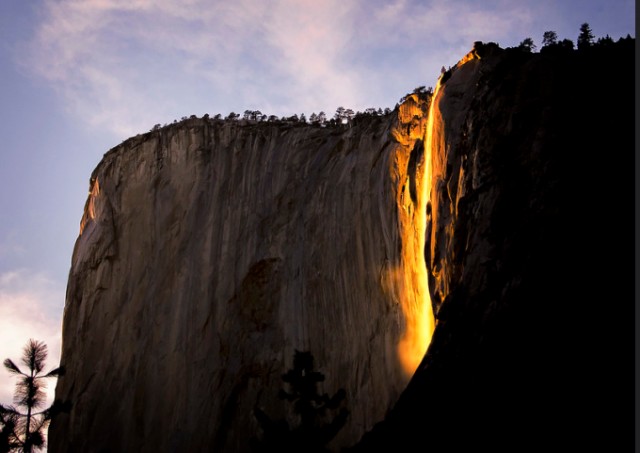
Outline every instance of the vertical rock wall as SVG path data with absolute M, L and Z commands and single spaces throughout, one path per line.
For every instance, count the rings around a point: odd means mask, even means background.
M 90 192 L 73 255 L 64 316 L 62 362 L 68 371 L 56 388 L 56 398 L 72 401 L 73 410 L 54 419 L 49 432 L 50 452 L 84 451 L 139 452 L 176 451 L 248 451 L 250 438 L 260 434 L 252 409 L 258 406 L 273 418 L 288 417 L 292 424 L 297 423 L 287 403 L 276 396 L 285 383 L 280 378 L 291 366 L 295 349 L 312 352 L 316 368 L 327 377 L 319 389 L 331 395 L 344 387 L 350 416 L 331 446 L 335 448 L 352 444 L 390 409 L 409 379 L 398 357 L 398 345 L 414 321 L 405 316 L 421 304 L 424 290 L 417 287 L 414 265 L 425 265 L 416 237 L 424 228 L 424 210 L 418 207 L 420 146 L 415 146 L 424 132 L 426 101 L 413 94 L 392 116 L 359 119 L 350 127 L 323 128 L 284 124 L 224 122 L 195 118 L 131 139 L 108 152 L 92 174 Z
M 433 101 L 431 128 L 427 132 L 431 178 L 426 255 L 437 325 L 426 356 L 388 418 L 365 437 L 355 451 L 404 451 L 418 444 L 432 452 L 471 451 L 629 451 L 634 442 L 633 267 L 634 217 L 634 39 L 612 46 L 576 51 L 551 50 L 538 55 L 481 43 L 450 72 L 444 75 Z

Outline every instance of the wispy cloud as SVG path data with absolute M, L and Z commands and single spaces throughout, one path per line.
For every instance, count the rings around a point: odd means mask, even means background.
M 531 7 L 525 3 L 500 0 L 494 1 L 461 1 L 435 0 L 424 2 L 404 0 L 381 2 L 380 7 L 373 9 L 369 16 L 361 15 L 358 23 L 362 41 L 366 41 L 369 58 L 366 64 L 373 64 L 375 60 L 381 66 L 388 62 L 407 65 L 397 70 L 404 71 L 431 69 L 430 74 L 424 74 L 424 78 L 438 79 L 440 66 L 453 64 L 471 49 L 474 41 L 492 41 L 507 45 L 517 44 L 513 37 L 525 38 L 520 34 L 530 26 L 532 19 Z M 378 59 L 382 49 L 387 49 L 398 55 L 382 59 Z M 427 60 L 428 65 L 420 65 Z
M 60 305 L 60 300 L 64 300 L 64 288 L 42 273 L 33 273 L 23 269 L 0 274 L 0 360 L 10 358 L 21 367 L 20 360 L 23 347 L 30 338 L 43 342 L 47 345 L 49 353 L 46 365 L 46 371 L 59 365 L 61 346 L 61 324 L 62 314 L 59 309 Z M 15 380 L 2 366 L 0 382 L 0 404 L 12 404 Z M 53 401 L 55 383 L 51 382 L 47 388 L 48 402 Z
M 283 80 L 288 99 L 290 109 L 310 108 L 319 111 L 331 100 L 333 110 L 340 104 L 353 105 L 362 94 L 358 84 L 359 75 L 347 63 L 353 36 L 353 18 L 354 10 L 349 2 L 334 0 L 319 2 L 301 2 L 293 0 L 280 1 L 268 11 L 264 28 L 266 42 L 275 50 L 278 57 L 273 63 L 279 72 L 278 79 Z
M 111 130 L 121 138 L 147 131 L 153 124 L 167 122 L 189 114 L 241 112 L 249 108 L 280 115 L 324 110 L 331 114 L 339 104 L 354 108 L 391 106 L 398 97 L 413 88 L 413 81 L 435 82 L 441 65 L 452 64 L 468 50 L 474 40 L 500 40 L 529 22 L 528 7 L 513 2 L 435 1 L 301 1 L 295 0 L 214 2 L 203 0 L 176 2 L 168 0 L 44 0 L 41 21 L 30 47 L 28 65 L 36 73 L 50 82 L 60 93 L 70 111 L 92 126 Z

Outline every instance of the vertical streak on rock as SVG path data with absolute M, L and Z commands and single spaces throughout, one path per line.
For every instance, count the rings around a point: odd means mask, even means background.
M 434 261 L 438 261 L 440 254 L 436 247 L 440 244 L 436 240 L 439 232 L 434 227 L 437 223 L 441 206 L 439 198 L 439 187 L 444 177 L 444 173 L 446 150 L 444 124 L 439 104 L 442 98 L 442 76 L 438 80 L 430 105 L 427 126 L 426 156 L 427 161 L 426 170 L 426 197 L 429 201 L 426 216 L 426 231 L 425 257 L 430 276 L 436 275 L 440 271 L 439 267 L 434 268 Z M 430 284 L 431 293 L 435 296 L 433 301 L 429 301 L 433 311 L 441 304 L 440 294 L 433 285 L 435 281 L 431 277 Z
M 398 167 L 406 170 L 405 174 L 400 170 L 400 183 L 396 182 L 399 223 L 399 230 L 402 237 L 401 274 L 396 277 L 397 284 L 401 289 L 401 302 L 404 315 L 404 333 L 398 345 L 399 358 L 404 372 L 408 377 L 413 374 L 424 356 L 429 344 L 434 327 L 434 319 L 431 307 L 425 258 L 425 242 L 427 223 L 427 202 L 429 181 L 428 164 L 430 157 L 429 144 L 425 150 L 425 133 L 428 129 L 427 101 L 420 98 L 418 94 L 412 94 L 400 105 L 398 118 L 399 122 L 394 134 L 404 150 L 399 150 L 396 157 Z
M 81 219 L 80 226 L 80 234 L 81 236 L 86 225 L 89 220 L 93 220 L 95 217 L 95 198 L 100 194 L 100 188 L 99 181 L 96 179 L 92 181 L 92 182 L 83 215 Z

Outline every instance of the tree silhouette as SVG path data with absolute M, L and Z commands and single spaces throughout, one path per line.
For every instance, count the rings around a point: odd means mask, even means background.
M 588 23 L 583 23 L 580 28 L 580 33 L 577 40 L 577 46 L 578 50 L 584 49 L 589 47 L 593 45 L 594 36 L 590 27 Z
M 558 37 L 556 32 L 554 31 L 545 31 L 543 34 L 542 47 L 552 46 L 557 44 L 557 41 Z
M 600 46 L 601 47 L 609 47 L 614 45 L 615 43 L 613 39 L 607 34 L 605 37 L 598 38 L 596 45 Z
M 256 452 L 323 453 L 330 451 L 324 446 L 331 441 L 346 422 L 349 413 L 346 408 L 340 408 L 337 415 L 329 423 L 322 423 L 328 410 L 337 410 L 346 396 L 344 389 L 340 389 L 333 397 L 329 397 L 326 393 L 321 395 L 317 392 L 317 383 L 324 381 L 325 375 L 313 370 L 313 358 L 310 352 L 295 351 L 293 368 L 282 376 L 282 380 L 290 385 L 290 393 L 282 389 L 279 393 L 279 397 L 293 403 L 293 412 L 298 415 L 300 423 L 297 427 L 291 428 L 286 420 L 273 421 L 259 408 L 254 408 L 254 414 L 263 432 L 263 440 L 253 439 L 253 447 Z
M 573 41 L 572 41 L 569 39 L 566 38 L 561 41 L 557 44 L 559 45 L 561 49 L 569 51 L 573 50 L 574 46 Z
M 355 115 L 355 113 L 353 109 L 349 108 L 345 110 L 344 114 L 347 121 L 348 122 L 350 122 L 353 118 Z
M 45 343 L 30 339 L 23 349 L 23 353 L 21 361 L 27 368 L 28 372 L 23 372 L 12 360 L 7 358 L 3 363 L 6 369 L 12 374 L 18 376 L 14 397 L 14 406 L 0 405 L 0 420 L 3 426 L 0 436 L 0 451 L 22 451 L 26 453 L 39 450 L 45 446 L 44 432 L 52 417 L 61 411 L 68 410 L 68 403 L 54 402 L 49 408 L 39 411 L 45 404 L 45 397 L 46 379 L 61 376 L 64 372 L 63 366 L 56 368 L 42 375 L 48 351 Z
M 527 52 L 530 52 L 535 51 L 536 47 L 532 38 L 528 37 L 527 37 L 519 44 L 518 48 Z

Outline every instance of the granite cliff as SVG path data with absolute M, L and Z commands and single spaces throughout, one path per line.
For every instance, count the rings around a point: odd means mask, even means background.
M 247 451 L 251 437 L 260 433 L 252 408 L 257 407 L 274 417 L 294 416 L 278 395 L 296 350 L 312 352 L 316 368 L 326 376 L 321 389 L 329 395 L 343 387 L 350 416 L 334 441 L 335 446 L 353 445 L 395 402 L 424 353 L 433 320 L 426 298 L 426 270 L 423 256 L 425 199 L 419 207 L 417 188 L 422 184 L 419 162 L 429 95 L 412 94 L 393 114 L 356 119 L 352 124 L 327 128 L 308 125 L 192 118 L 129 140 L 107 152 L 91 176 L 90 192 L 72 259 L 64 318 L 63 362 L 69 371 L 56 390 L 57 397 L 73 401 L 74 409 L 54 422 L 50 435 L 51 451 Z
M 334 450 L 356 444 L 356 451 L 397 451 L 421 444 L 425 451 L 463 451 L 485 447 L 498 451 L 521 451 L 532 447 L 573 450 L 593 446 L 616 450 L 633 438 L 633 276 L 633 41 L 610 49 L 542 55 L 480 44 L 440 79 L 434 94 L 412 94 L 390 115 L 361 118 L 349 127 L 321 128 L 314 126 L 190 119 L 129 140 L 109 151 L 94 171 L 71 266 L 64 317 L 62 363 L 69 371 L 58 383 L 55 397 L 72 401 L 73 410 L 54 419 L 49 432 L 50 451 L 249 451 L 249 438 L 260 433 L 252 408 L 295 421 L 289 407 L 276 396 L 296 349 L 310 351 L 325 378 L 321 389 L 330 394 L 343 387 L 350 416 L 331 445 Z

